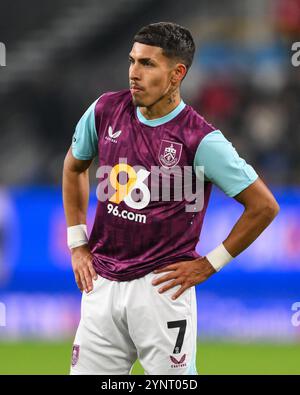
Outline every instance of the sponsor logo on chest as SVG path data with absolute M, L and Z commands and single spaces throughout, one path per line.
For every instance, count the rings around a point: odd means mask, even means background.
M 105 136 L 105 139 L 113 143 L 117 143 L 117 138 L 121 135 L 122 131 L 120 130 L 114 132 L 111 126 L 109 126 L 108 130 L 108 134 L 109 135 Z

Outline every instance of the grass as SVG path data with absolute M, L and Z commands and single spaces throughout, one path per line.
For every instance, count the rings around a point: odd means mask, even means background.
M 300 374 L 300 344 L 278 344 L 256 343 L 243 344 L 237 343 L 200 342 L 198 345 L 197 358 L 197 367 L 199 374 Z M 0 343 L 0 374 L 68 374 L 69 370 L 70 355 L 72 343 L 71 342 L 36 342 Z M 133 370 L 133 374 L 143 374 L 143 370 L 138 361 Z

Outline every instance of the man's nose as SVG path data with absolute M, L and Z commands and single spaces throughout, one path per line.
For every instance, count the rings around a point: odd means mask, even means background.
M 135 64 L 133 65 L 131 65 L 129 71 L 129 76 L 131 80 L 140 80 L 141 78 L 140 71 L 137 65 Z

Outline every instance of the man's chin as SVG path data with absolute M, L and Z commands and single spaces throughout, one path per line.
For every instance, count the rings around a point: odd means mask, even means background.
M 134 106 L 139 107 L 144 107 L 145 105 L 143 101 L 132 95 L 132 99 Z

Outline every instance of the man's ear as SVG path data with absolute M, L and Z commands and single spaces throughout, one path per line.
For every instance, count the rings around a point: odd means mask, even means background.
M 171 82 L 174 84 L 178 83 L 180 84 L 182 80 L 183 80 L 187 73 L 187 69 L 185 65 L 181 63 L 177 63 L 173 71 L 173 76 L 172 74 Z

